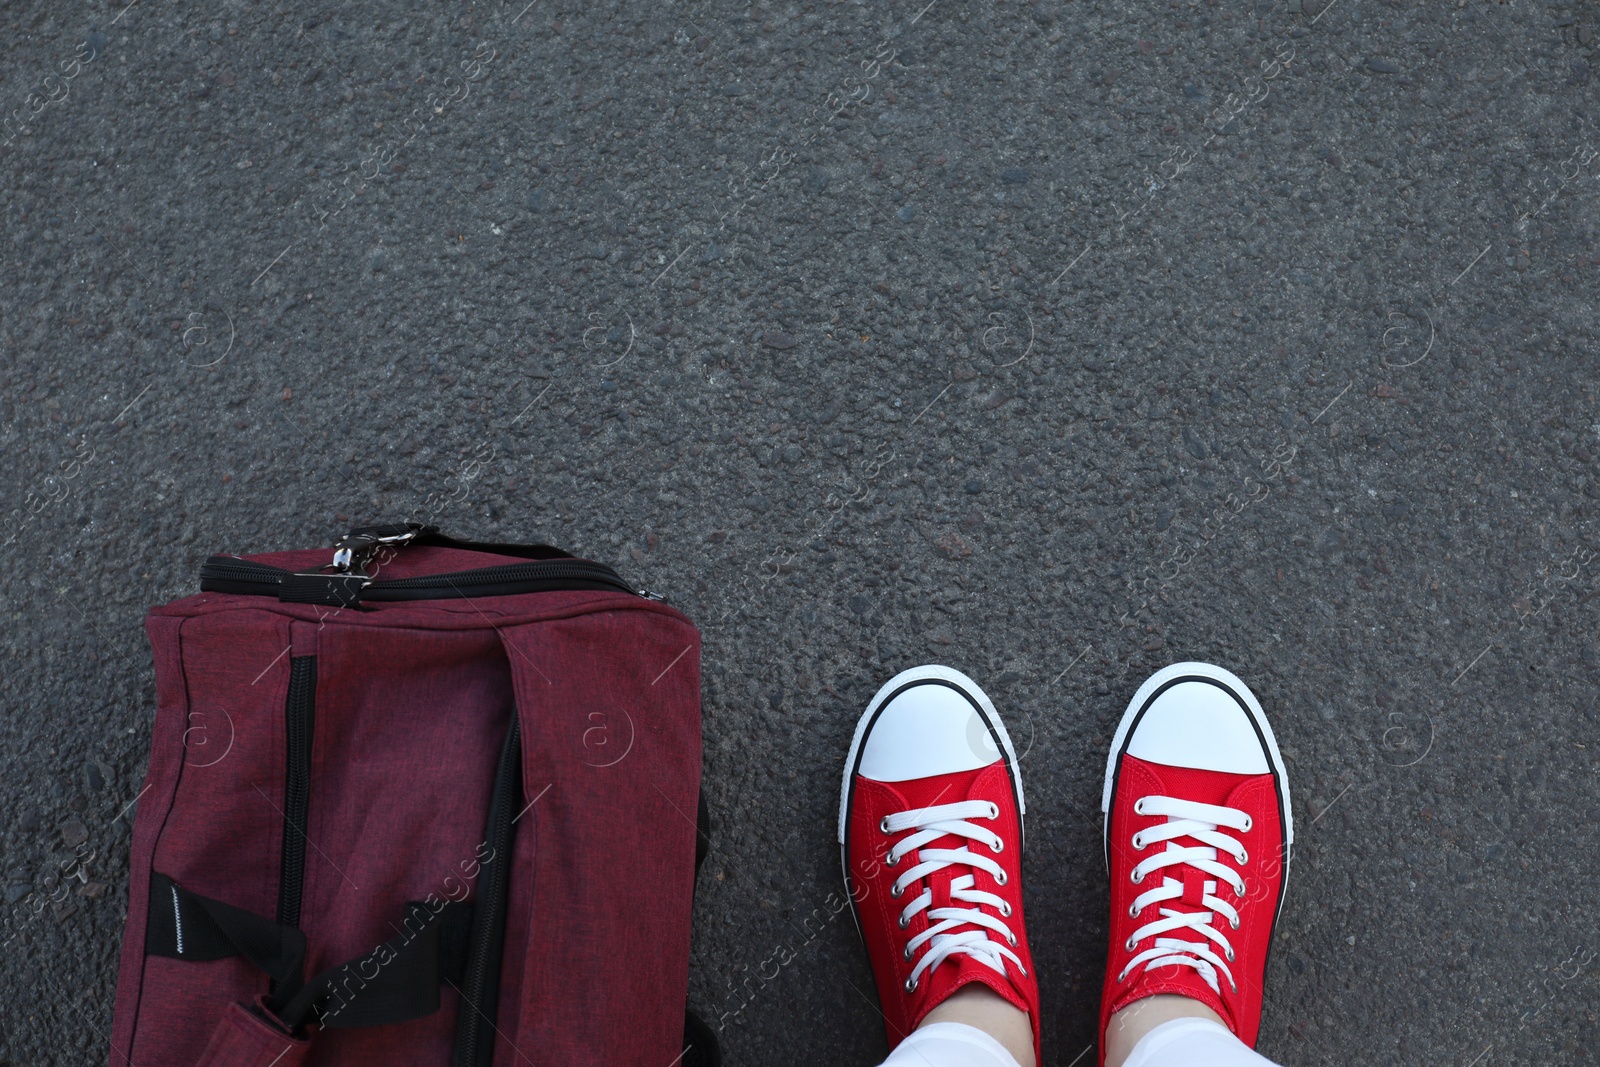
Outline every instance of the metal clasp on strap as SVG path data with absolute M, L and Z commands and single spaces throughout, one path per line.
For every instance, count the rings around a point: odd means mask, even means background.
M 362 591 L 375 581 L 368 569 L 383 548 L 403 546 L 420 536 L 437 532 L 437 528 L 417 523 L 398 523 L 383 526 L 363 527 L 351 531 L 335 543 L 333 561 L 310 573 L 293 573 L 284 577 L 279 589 L 280 599 L 287 602 L 325 604 L 348 608 L 359 608 Z
M 341 574 L 366 577 L 368 566 L 384 546 L 403 546 L 428 529 L 420 524 L 411 524 L 364 528 L 352 531 L 335 544 L 335 552 L 331 567 Z

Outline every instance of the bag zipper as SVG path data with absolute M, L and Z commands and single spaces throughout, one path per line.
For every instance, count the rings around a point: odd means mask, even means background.
M 482 876 L 486 876 L 476 900 L 463 981 L 452 1067 L 492 1067 L 501 963 L 503 954 L 514 821 L 513 809 L 521 793 L 521 743 L 519 719 L 513 709 L 511 723 L 498 761 L 484 838 L 492 850 L 490 859 L 481 865 Z
M 314 728 L 316 665 L 316 656 L 292 657 L 285 716 L 287 754 L 284 805 L 284 822 L 277 915 L 277 922 L 298 928 L 302 900 L 309 802 L 311 747 Z
M 608 567 L 590 561 L 576 560 L 538 561 L 466 571 L 373 582 L 363 591 L 363 598 L 369 600 L 433 599 L 460 596 L 495 595 L 498 587 L 558 581 L 583 580 L 594 581 L 637 595 L 638 591 Z
M 398 601 L 504 595 L 560 589 L 611 588 L 652 599 L 664 599 L 658 594 L 639 592 L 607 566 L 587 560 L 565 559 L 538 561 L 391 580 L 365 580 L 358 587 L 360 601 Z M 303 574 L 249 560 L 213 555 L 201 567 L 201 591 L 260 595 L 273 593 L 286 599 L 290 588 L 297 584 L 349 580 L 337 574 Z

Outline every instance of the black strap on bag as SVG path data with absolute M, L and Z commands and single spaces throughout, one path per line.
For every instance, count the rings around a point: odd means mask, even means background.
M 403 933 L 363 956 L 328 969 L 306 982 L 291 1000 L 276 1007 L 275 1013 L 292 1033 L 309 1020 L 323 1027 L 352 1028 L 381 1025 L 423 1017 L 440 1009 L 439 987 L 444 981 L 458 986 L 467 961 L 467 932 L 475 909 L 463 902 L 445 901 L 437 913 L 428 903 L 408 903 Z
M 189 891 L 158 871 L 151 874 L 145 949 L 148 955 L 197 961 L 207 961 L 239 955 L 271 976 L 275 988 L 296 988 L 301 984 L 306 947 L 305 934 L 295 927 L 280 924 L 271 919 Z
M 721 1067 L 722 1060 L 720 1044 L 715 1031 L 692 1010 L 686 1007 L 685 1026 L 683 1041 L 684 1049 L 678 1067 Z M 697 880 L 699 870 L 709 852 L 711 836 L 711 822 L 703 786 L 698 795 L 695 865 L 695 876 Z
M 380 544 L 398 542 L 420 547 L 442 547 L 462 549 L 529 559 L 549 559 L 572 558 L 569 553 L 549 545 L 479 542 L 454 538 L 440 532 L 439 527 L 417 523 L 396 523 L 352 529 L 337 547 L 344 547 L 347 541 L 354 545 L 370 537 Z
M 494 1052 L 500 976 L 509 896 L 509 883 L 513 842 L 513 826 L 522 803 L 521 774 L 522 752 L 520 720 L 514 710 L 500 753 L 490 799 L 484 840 L 491 852 L 482 860 L 478 876 L 478 906 L 471 926 L 469 951 L 461 980 L 455 986 L 461 997 L 452 1067 L 491 1067 Z
M 459 984 L 467 961 L 467 933 L 473 919 L 474 905 L 459 901 L 411 902 L 399 927 L 401 933 L 367 954 L 327 969 L 307 982 L 302 979 L 307 940 L 301 930 L 190 891 L 159 872 L 152 872 L 145 950 L 148 955 L 196 961 L 242 956 L 273 978 L 274 991 L 267 1004 L 280 1028 L 293 1035 L 309 1020 L 325 1027 L 350 1028 L 384 1025 L 413 1019 L 439 1010 L 439 986 L 445 982 Z

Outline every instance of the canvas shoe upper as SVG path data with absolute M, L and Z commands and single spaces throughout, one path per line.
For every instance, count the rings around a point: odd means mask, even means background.
M 846 763 L 840 806 L 839 837 L 847 887 L 872 966 L 891 1050 L 935 1007 L 963 985 L 980 982 L 1029 1015 L 1038 1057 L 1038 988 L 1024 926 L 1021 875 L 1024 812 L 1017 759 L 993 705 L 973 681 L 954 669 L 928 665 L 900 673 L 881 688 L 860 719 Z
M 1155 994 L 1180 994 L 1209 1006 L 1243 1042 L 1254 1048 L 1260 1028 L 1263 978 L 1273 929 L 1282 903 L 1293 836 L 1287 779 L 1273 734 L 1254 695 L 1235 675 L 1209 664 L 1179 663 L 1159 671 L 1141 686 L 1119 724 L 1108 762 L 1101 803 L 1111 888 L 1110 944 L 1101 1005 L 1101 1064 L 1105 1060 L 1107 1027 L 1115 1011 Z

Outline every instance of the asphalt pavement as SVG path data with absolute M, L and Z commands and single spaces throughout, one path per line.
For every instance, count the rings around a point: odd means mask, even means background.
M 129 834 L 156 705 L 143 613 L 193 591 L 205 555 L 326 545 L 352 525 L 417 517 L 482 541 L 546 541 L 611 565 L 693 617 L 704 634 L 705 773 L 715 839 L 697 895 L 690 1001 L 720 1032 L 728 1064 L 875 1064 L 886 1048 L 870 972 L 843 898 L 834 828 L 839 773 L 857 714 L 884 679 L 923 661 L 956 666 L 986 687 L 1020 746 L 1029 817 L 1025 879 L 1047 1064 L 1090 1065 L 1108 919 L 1097 800 L 1110 732 L 1141 679 L 1176 659 L 1219 662 L 1250 683 L 1271 717 L 1292 777 L 1298 852 L 1268 974 L 1261 1052 L 1287 1065 L 1592 1063 L 1597 1055 L 1600 547 L 1598 6 L 1590 0 L 1246 0 L 708 4 L 623 2 L 72 4 L 19 0 L 0 9 L 0 421 L 4 636 L 0 636 L 0 1065 L 104 1064 L 127 891 Z

